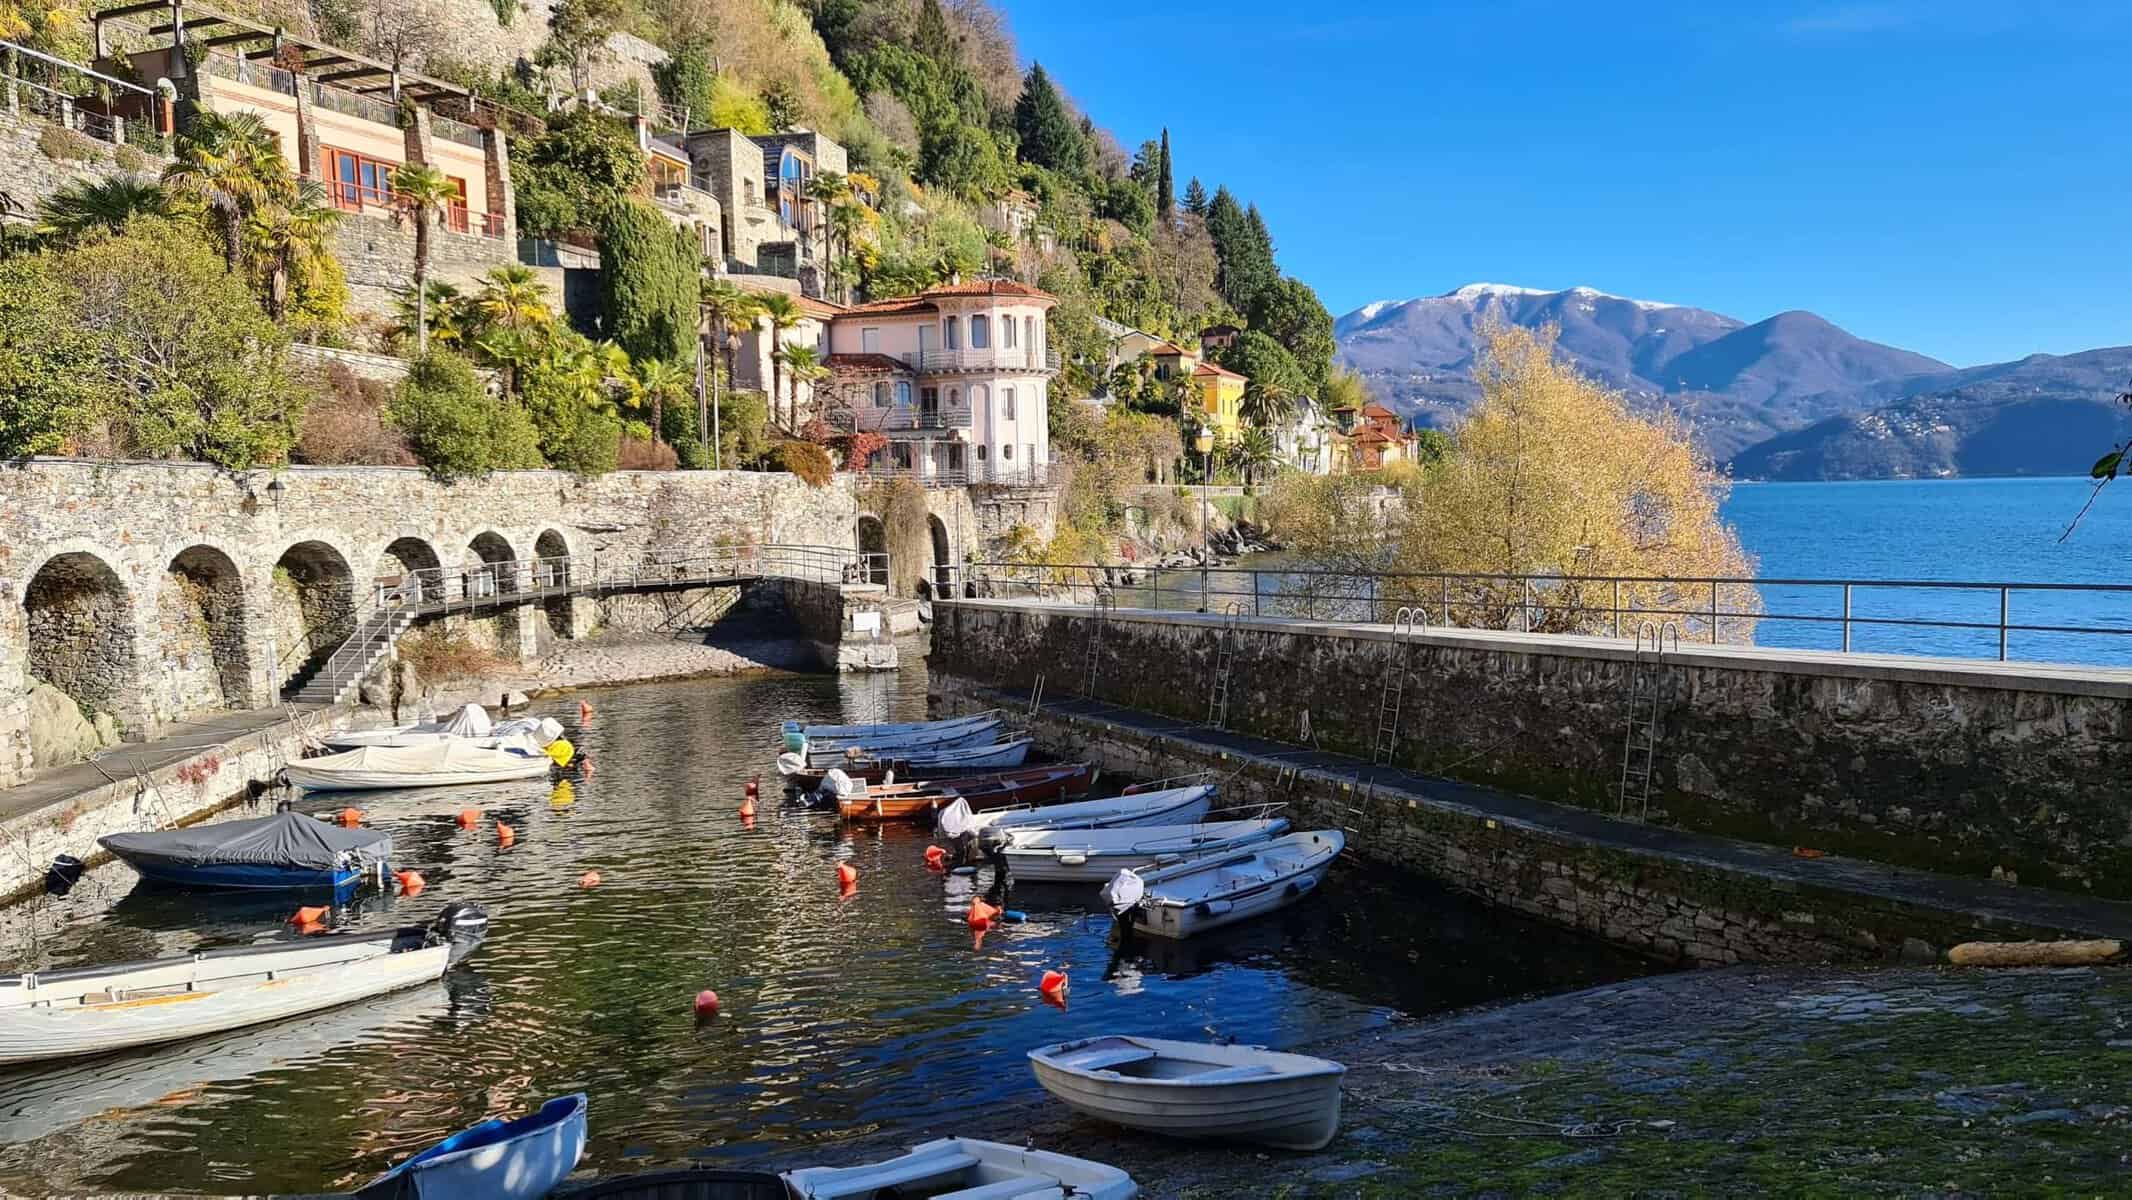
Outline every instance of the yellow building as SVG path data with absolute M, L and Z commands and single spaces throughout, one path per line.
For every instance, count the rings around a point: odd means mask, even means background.
M 1246 377 L 1210 362 L 1202 362 L 1192 370 L 1192 379 L 1199 392 L 1201 408 L 1205 421 L 1223 442 L 1233 441 L 1239 437 L 1242 428 L 1240 406 L 1248 382 Z

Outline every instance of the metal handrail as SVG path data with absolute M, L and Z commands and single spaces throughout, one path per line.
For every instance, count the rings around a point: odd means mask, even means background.
M 1625 620 L 1668 619 L 1712 645 L 1727 637 L 1749 642 L 1758 622 L 1841 629 L 1841 652 L 1854 654 L 1853 633 L 1862 628 L 1967 631 L 1996 634 L 1996 659 L 2008 660 L 2013 634 L 2132 636 L 2132 620 L 2121 626 L 2014 620 L 2013 599 L 2018 593 L 2132 595 L 2132 584 L 1896 579 L 1858 580 L 1782 577 L 1528 574 L 1433 572 L 1359 572 L 1309 568 L 1173 568 L 972 561 L 965 566 L 974 583 L 1035 596 L 1064 594 L 1073 599 L 1083 579 L 1125 570 L 1148 582 L 1148 608 L 1164 608 L 1164 571 L 1205 579 L 1208 595 L 1247 596 L 1254 614 L 1306 615 L 1374 623 L 1393 600 L 1430 596 L 1433 621 L 1449 628 L 1497 628 L 1548 634 L 1575 634 L 1623 637 Z M 1997 619 L 1920 615 L 1861 615 L 1853 607 L 1860 591 L 1997 595 Z M 1761 606 L 1764 588 L 1813 588 L 1841 592 L 1841 613 L 1773 611 Z M 1201 602 L 1190 587 L 1171 585 L 1168 596 L 1195 609 Z M 1623 589 L 1655 589 L 1659 596 L 1625 597 Z

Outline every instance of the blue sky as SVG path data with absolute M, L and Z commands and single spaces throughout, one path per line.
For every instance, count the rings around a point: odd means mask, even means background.
M 1188 176 L 1225 184 L 1266 212 L 1285 270 L 1312 283 L 1336 315 L 1375 299 L 1435 294 L 1475 280 L 1551 288 L 1586 285 L 1624 295 L 1709 308 L 1751 321 L 1794 307 L 1813 310 L 1856 333 L 1963 365 L 2132 342 L 2132 1 L 1670 2 L 1298 3 L 1292 0 L 1004 0 L 1025 57 L 1037 59 L 1129 149 L 1169 126 L 1180 192 Z

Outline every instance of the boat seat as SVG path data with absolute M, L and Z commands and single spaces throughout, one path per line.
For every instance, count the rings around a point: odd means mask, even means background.
M 1096 1049 L 1060 1056 L 1056 1061 L 1062 1066 L 1079 1070 L 1097 1071 L 1145 1061 L 1158 1057 L 1155 1052 L 1141 1047 L 1128 1047 Z
M 979 1164 L 975 1156 L 957 1151 L 916 1156 L 877 1165 L 851 1168 L 837 1177 L 818 1183 L 809 1180 L 810 1195 L 820 1200 L 833 1200 L 837 1197 L 868 1195 L 881 1189 L 966 1170 Z
M 1047 1176 L 1029 1175 L 1015 1177 L 961 1190 L 938 1194 L 933 1200 L 1011 1200 L 1016 1197 L 1041 1194 L 1048 1195 L 1064 1186 L 1060 1180 Z
M 1269 1076 L 1277 1073 L 1262 1064 L 1244 1064 L 1186 1077 L 1186 1081 L 1193 1083 L 1230 1082 Z

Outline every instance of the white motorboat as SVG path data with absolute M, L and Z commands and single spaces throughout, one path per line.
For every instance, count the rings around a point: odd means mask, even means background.
M 1210 856 L 1150 871 L 1121 870 L 1103 889 L 1103 897 L 1120 919 L 1152 935 L 1180 939 L 1279 910 L 1313 893 L 1344 846 L 1344 835 L 1338 831 L 1295 832 L 1230 854 Z
M 996 709 L 949 719 L 896 723 L 802 725 L 790 720 L 783 723 L 782 732 L 787 749 L 797 750 L 810 740 L 819 746 L 872 740 L 895 741 L 907 736 L 968 727 L 997 718 Z
M 1138 1190 L 1128 1173 L 1108 1165 L 1055 1153 L 966 1138 L 944 1138 L 914 1146 L 909 1153 L 883 1162 L 843 1168 L 813 1167 L 787 1172 L 781 1177 L 794 1200 L 867 1200 L 890 1196 L 950 1196 L 976 1200 L 1038 1200 L 1068 1196 L 1088 1200 L 1130 1200 Z
M 1121 870 L 1160 866 L 1234 851 L 1275 838 L 1288 829 L 1288 822 L 1280 817 L 1181 825 L 1085 829 L 1042 829 L 1007 831 L 1002 851 L 1011 877 L 1033 882 L 1105 882 Z
M 1077 1112 L 1110 1123 L 1171 1137 L 1244 1141 L 1282 1149 L 1315 1150 L 1327 1144 L 1337 1132 L 1344 1065 L 1327 1060 L 1242 1045 L 1216 1045 L 1127 1036 L 1109 1036 L 1050 1045 L 1028 1052 L 1036 1078 L 1047 1091 Z
M 431 745 L 406 747 L 374 746 L 292 762 L 283 769 L 288 781 L 311 791 L 397 789 L 501 782 L 546 776 L 555 766 L 568 764 L 573 749 L 567 739 L 559 738 L 542 748 L 525 738 L 500 745 L 486 746 L 464 739 L 441 741 Z
M 799 752 L 787 751 L 777 757 L 779 774 L 795 783 L 811 787 L 820 785 L 827 769 L 842 768 L 855 774 L 867 773 L 851 770 L 882 760 L 893 760 L 903 775 L 920 779 L 935 774 L 1016 768 L 1024 764 L 1033 745 L 1033 738 L 1023 736 L 991 744 L 949 749 L 869 752 L 856 756 L 830 755 L 817 762 Z
M 403 748 L 430 745 L 449 740 L 466 740 L 485 745 L 505 745 L 513 739 L 529 739 L 535 746 L 544 747 L 564 735 L 563 725 L 551 718 L 519 718 L 493 723 L 484 709 L 470 703 L 443 719 L 377 729 L 333 731 L 319 736 L 318 743 L 332 751 L 345 751 L 370 746 Z
M 434 979 L 478 943 L 488 924 L 487 913 L 478 906 L 454 903 L 432 925 L 362 934 L 322 935 L 298 941 L 204 951 L 183 957 L 133 963 L 0 976 L 0 1065 L 74 1057 L 169 1042 L 282 1019 L 351 1002 Z
M 1204 820 L 1217 790 L 1208 784 L 1075 802 L 1006 808 L 974 813 L 961 800 L 942 809 L 936 823 L 939 830 L 948 837 L 960 837 L 967 833 L 1002 839 L 1009 830 L 1078 829 L 1196 824 Z

